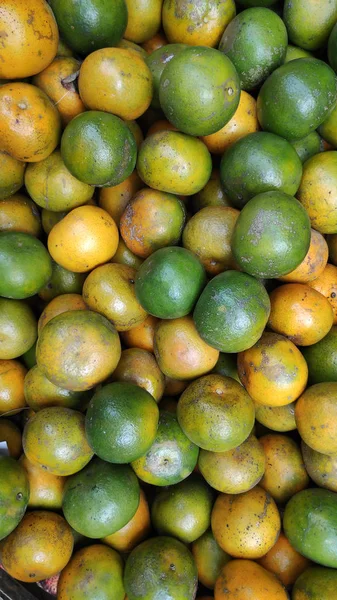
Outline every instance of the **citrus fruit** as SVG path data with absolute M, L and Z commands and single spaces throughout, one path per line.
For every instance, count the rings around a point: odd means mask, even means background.
M 27 422 L 23 435 L 23 446 L 25 454 L 30 462 L 42 466 L 52 474 L 63 476 L 75 473 L 84 467 L 91 459 L 93 455 L 85 436 L 84 423 L 84 416 L 79 412 L 63 407 L 49 407 L 39 411 Z
M 86 415 L 86 435 L 89 443 L 96 455 L 109 462 L 118 463 L 130 463 L 146 453 L 154 442 L 158 427 L 159 411 L 155 401 L 149 393 L 139 386 L 124 382 L 114 382 L 103 387 L 95 393 L 88 407 Z
M 165 387 L 165 378 L 158 365 L 152 353 L 141 348 L 136 347 L 123 350 L 121 358 L 112 376 L 113 381 L 120 382 L 125 382 L 133 384 L 147 391 L 154 398 L 156 402 L 159 402 L 163 395 Z
M 311 228 L 311 237 L 309 249 L 303 261 L 292 271 L 286 275 L 284 275 L 279 278 L 281 281 L 299 283 L 308 283 L 321 275 L 326 266 L 328 258 L 328 249 L 326 239 L 317 231 Z
M 270 293 L 271 309 L 268 324 L 271 329 L 287 337 L 297 345 L 304 346 L 309 346 L 318 342 L 326 336 L 332 327 L 334 316 L 330 303 L 323 295 L 307 285 L 298 283 L 289 283 L 276 288 Z
M 81 295 L 72 293 L 58 295 L 49 302 L 42 312 L 39 319 L 38 324 L 38 329 L 39 333 L 46 324 L 53 318 L 59 314 L 66 312 L 70 310 L 86 310 L 87 308 Z
M 50 278 L 46 284 L 39 290 L 38 294 L 41 299 L 47 302 L 49 302 L 60 295 L 75 293 L 79 295 L 82 291 L 83 285 L 85 278 L 85 274 L 70 271 L 64 268 L 60 265 L 52 261 L 52 273 Z
M 49 156 L 55 149 L 58 144 L 61 133 L 61 123 L 59 113 L 53 103 L 44 92 L 37 87 L 27 83 L 15 82 L 6 84 L 0 87 L 0 134 L 1 138 L 0 150 L 6 152 L 16 160 L 28 162 L 37 162 Z
M 295 441 L 285 435 L 273 433 L 262 436 L 259 439 L 265 454 L 266 466 L 264 474 L 259 484 L 264 489 L 272 496 L 277 503 L 284 504 L 295 494 L 305 488 L 309 486 L 309 478 L 304 465 L 300 448 Z
M 266 555 L 258 560 L 258 562 L 262 567 L 275 574 L 280 579 L 284 586 L 288 587 L 294 584 L 297 579 L 310 565 L 310 561 L 303 556 L 293 548 L 283 532 L 281 532 L 278 539 L 273 547 Z
M 315 566 L 305 570 L 299 577 L 296 582 L 293 591 L 293 600 L 333 600 L 337 582 L 336 571 L 332 569 Z
M 36 412 L 44 408 L 54 406 L 59 406 L 79 410 L 84 410 L 88 401 L 88 393 L 84 392 L 76 392 L 67 390 L 57 386 L 50 382 L 36 364 L 27 374 L 24 381 L 24 391 L 27 404 Z
M 234 495 L 226 494 L 219 494 L 214 505 L 212 515 L 212 530 L 215 538 L 222 549 L 233 557 L 254 559 L 261 558 L 273 547 L 279 536 L 281 523 L 280 515 L 274 500 L 267 491 L 256 485 L 253 489 L 241 494 Z
M 217 543 L 210 528 L 203 535 L 193 542 L 191 549 L 198 571 L 198 576 L 199 582 L 209 589 L 213 589 L 221 569 L 230 559 L 229 555 L 223 551 Z
M 211 4 L 205 0 L 201 0 L 196 8 L 191 2 L 187 4 L 182 0 L 164 0 L 162 15 L 162 22 L 165 33 L 170 43 L 178 42 L 182 42 L 192 46 L 205 46 L 214 47 L 218 45 L 223 31 L 234 17 L 236 13 L 236 9 L 234 0 L 217 0 Z
M 333 326 L 323 339 L 316 343 L 306 348 L 301 349 L 307 363 L 309 372 L 309 381 L 314 384 L 316 383 L 337 381 L 337 326 Z
M 200 210 L 189 219 L 184 229 L 182 239 L 184 247 L 191 251 L 197 256 L 204 266 L 208 274 L 215 275 L 234 266 L 234 262 L 231 251 L 231 239 L 235 224 L 240 212 L 232 207 L 218 206 L 209 206 Z
M 296 401 L 289 404 L 281 406 L 267 406 L 257 403 L 255 404 L 256 421 L 266 427 L 270 430 L 280 432 L 288 432 L 296 429 L 295 412 Z
M 284 588 L 277 577 L 252 560 L 233 560 L 226 564 L 222 569 L 215 585 L 215 600 L 236 600 L 239 594 L 240 600 L 249 600 L 253 598 L 256 600 L 268 600 L 272 598 L 280 600 L 287 600 L 288 596 Z
M 18 459 L 22 453 L 22 437 L 21 432 L 17 425 L 9 419 L 1 418 L 0 421 L 0 442 L 5 442 L 8 450 L 9 456 L 15 459 Z
M 337 142 L 336 130 L 337 114 L 337 110 L 335 106 L 323 123 L 319 126 L 318 131 L 322 138 L 320 138 L 321 146 L 323 146 L 324 142 L 330 144 L 334 148 L 336 148 Z
M 213 495 L 211 490 L 203 479 L 195 475 L 190 477 L 175 485 L 161 491 L 157 494 L 152 505 L 151 513 L 152 523 L 159 535 L 169 535 L 176 538 L 185 543 L 191 543 L 201 536 L 210 526 L 211 513 L 213 501 Z
M 145 539 L 149 537 L 151 530 L 151 523 L 149 506 L 144 491 L 140 488 L 140 501 L 136 512 L 126 525 L 114 533 L 104 537 L 101 541 L 120 552 L 129 552 L 141 542 Z
M 202 190 L 201 190 L 196 194 L 192 196 L 192 205 L 194 214 L 203 208 L 210 206 L 232 206 L 228 198 L 224 192 L 222 186 L 220 179 L 220 174 L 218 169 L 213 169 L 209 180 Z
M 325 267 L 321 274 L 315 279 L 309 282 L 308 281 L 308 285 L 320 293 L 328 299 L 330 303 L 333 310 L 334 316 L 334 324 L 337 325 L 337 288 L 336 281 L 337 267 L 333 265 L 328 263 Z
M 125 595 L 123 581 L 123 563 L 122 559 L 116 551 L 101 544 L 95 544 L 77 551 L 63 570 L 57 588 L 57 592 L 59 600 L 67 600 L 71 597 L 74 600 L 90 600 L 96 595 L 99 589 L 100 600 L 124 600 Z
M 99 193 L 99 206 L 108 212 L 118 226 L 119 226 L 120 219 L 127 205 L 136 193 L 145 186 L 142 181 L 135 170 L 134 170 L 128 178 L 127 178 L 121 183 L 116 186 L 100 188 Z
M 337 25 L 335 24 L 332 29 L 328 40 L 328 57 L 330 65 L 331 65 L 335 72 L 337 71 L 337 59 L 336 54 L 337 32 Z
M 67 212 L 67 211 L 56 212 L 50 211 L 46 209 L 42 209 L 41 214 L 41 219 L 42 223 L 43 231 L 48 235 L 54 226 L 55 225 L 62 219 L 66 216 Z
M 94 191 L 93 187 L 79 181 L 74 177 L 71 174 L 65 166 L 59 151 L 55 151 L 47 158 L 37 163 L 31 163 L 25 173 L 25 186 L 30 196 L 40 207 L 57 212 L 64 211 L 68 211 L 89 201 L 93 195 Z M 62 193 L 59 192 L 62 188 Z
M 52 265 L 50 257 L 44 245 L 33 235 L 14 231 L 5 231 L 0 233 L 0 295 L 4 297 L 16 299 L 24 299 L 34 295 L 46 284 L 50 277 L 52 272 Z
M 112 260 L 112 262 L 131 267 L 135 269 L 139 268 L 143 261 L 140 257 L 135 255 L 127 246 L 122 238 L 120 236 L 117 249 L 115 254 Z
M 147 109 L 151 102 L 153 91 L 152 79 L 150 71 L 142 57 L 138 56 L 132 51 L 120 48 L 103 48 L 91 53 L 82 63 L 78 80 L 80 96 L 86 107 L 92 110 L 109 112 L 125 120 L 131 120 L 139 118 Z
M 18 361 L 14 360 L 0 360 L 0 415 L 9 412 L 15 414 L 16 411 L 21 409 L 26 406 L 24 391 L 24 382 L 27 371 L 25 367 Z
M 182 132 L 196 136 L 213 134 L 220 129 L 232 118 L 239 104 L 240 92 L 240 85 L 238 75 L 231 61 L 222 53 L 215 49 L 199 46 L 187 48 L 175 56 L 165 67 L 160 79 L 159 94 L 160 105 L 167 119 Z
M 308 369 L 305 361 L 301 353 L 292 341 L 276 333 L 264 332 L 259 341 L 253 346 L 238 355 L 238 373 L 242 383 L 254 401 L 267 406 L 282 406 L 294 402 L 305 389 L 308 377 Z
M 0 26 L 3 41 L 1 55 L 0 77 L 6 79 L 29 77 L 41 71 L 51 63 L 57 52 L 59 38 L 57 25 L 52 11 L 45 0 L 32 0 L 28 3 L 23 3 L 17 0 L 7 0 L 3 3 L 0 18 Z
M 30 349 L 34 343 L 37 337 L 37 324 L 36 319 L 32 310 L 26 303 L 18 300 L 13 300 L 5 298 L 0 298 L 0 359 L 13 359 L 19 357 Z
M 288 41 L 287 30 L 281 18 L 274 12 L 262 7 L 254 7 L 240 12 L 227 26 L 220 41 L 219 48 L 233 63 L 238 73 L 242 89 L 251 90 L 260 85 L 268 76 L 272 72 L 284 62 Z
M 153 84 L 153 95 L 151 105 L 153 108 L 160 109 L 159 92 L 161 76 L 166 65 L 179 53 L 186 48 L 186 44 L 168 44 L 157 49 L 146 58 L 146 63 L 151 72 Z
M 139 44 L 145 42 L 153 37 L 159 29 L 161 24 L 161 14 L 162 4 L 161 0 L 126 0 L 126 4 L 128 13 L 128 21 L 126 30 L 124 36 L 126 39 Z
M 158 190 L 175 194 L 192 195 L 200 191 L 206 184 L 211 174 L 212 168 L 211 157 L 206 146 L 200 140 L 176 131 L 160 131 L 146 138 L 142 144 L 138 154 L 137 169 L 139 175 L 146 185 Z
M 254 487 L 261 479 L 264 473 L 265 467 L 265 458 L 263 450 L 260 443 L 254 435 L 250 435 L 243 443 L 228 451 L 224 452 L 211 452 L 202 449 L 199 455 L 198 466 L 201 473 L 211 487 L 221 492 L 230 494 L 243 493 Z
M 0 199 L 7 198 L 19 190 L 22 186 L 24 182 L 24 175 L 26 164 L 13 158 L 3 151 L 0 151 Z
M 284 60 L 284 63 L 289 62 L 298 58 L 307 58 L 313 56 L 312 53 L 309 52 L 299 47 L 288 44 L 287 49 L 286 56 Z
M 197 587 L 197 570 L 191 553 L 182 542 L 170 537 L 159 536 L 143 542 L 132 551 L 126 562 L 124 576 L 125 591 L 129 600 L 136 600 L 141 597 L 145 600 L 155 600 L 159 593 L 164 597 L 180 600 L 194 600 Z
M 155 251 L 146 259 L 137 272 L 135 282 L 135 290 L 137 298 L 145 311 L 161 319 L 172 319 L 184 316 L 191 312 L 198 298 L 205 283 L 205 274 L 203 266 L 192 252 L 184 248 L 178 247 L 166 247 Z
M 54 60 L 47 68 L 37 74 L 33 80 L 34 85 L 42 89 L 55 104 L 61 116 L 62 124 L 65 126 L 78 114 L 85 111 L 85 107 L 79 95 L 76 83 L 80 66 L 80 62 L 73 57 L 62 57 L 58 56 Z
M 321 488 L 325 488 L 334 492 L 337 492 L 337 465 L 336 454 L 331 455 L 323 454 L 312 449 L 306 443 L 302 441 L 301 449 L 306 470 L 311 479 Z
M 323 46 L 327 41 L 331 31 L 337 19 L 337 7 L 334 3 L 324 2 L 318 7 L 315 0 L 286 0 L 284 6 L 283 15 L 283 19 L 287 29 L 290 41 L 304 49 L 313 51 Z
M 117 465 L 105 462 L 96 457 L 83 470 L 69 478 L 66 484 L 63 502 L 63 512 L 67 521 L 75 530 L 89 538 L 101 538 L 115 532 L 128 523 L 135 513 L 138 507 L 140 494 L 138 481 L 131 468 L 127 465 Z
M 158 486 L 164 486 L 176 484 L 185 479 L 191 474 L 195 467 L 198 459 L 199 448 L 187 438 L 178 423 L 176 416 L 172 413 L 165 411 L 160 411 L 159 424 L 155 440 L 146 454 L 131 464 L 138 478 L 147 483 Z
M 290 142 L 293 147 L 298 155 L 302 163 L 306 162 L 310 157 L 322 151 L 323 151 L 322 143 L 322 139 L 319 134 L 315 130 L 303 138 L 297 140 L 293 140 Z
M 337 431 L 337 404 L 336 400 L 337 382 L 324 382 L 309 386 L 296 403 L 295 416 L 298 431 L 303 441 L 312 449 L 325 454 L 331 455 L 337 453 L 336 433 Z
M 220 165 L 220 176 L 223 189 L 235 207 L 241 208 L 252 198 L 258 194 L 275 190 L 292 195 L 296 194 L 301 181 L 302 171 L 301 161 L 289 142 L 276 135 L 266 132 L 255 132 L 242 138 L 225 151 Z
M 150 54 L 158 48 L 168 44 L 168 41 L 164 34 L 160 31 L 157 33 L 151 38 L 142 44 L 141 47 L 145 50 L 147 54 Z
M 113 325 L 104 317 L 92 311 L 72 310 L 58 315 L 49 321 L 42 330 L 39 337 L 37 348 L 37 363 L 41 370 L 51 382 L 60 387 L 73 391 L 83 391 L 91 388 L 107 378 L 113 371 L 117 365 L 121 354 L 121 348 L 118 334 Z
M 125 0 L 86 0 L 80 4 L 75 0 L 51 0 L 50 5 L 54 12 L 60 33 L 62 37 L 68 46 L 77 53 L 85 55 L 99 48 L 103 48 L 116 45 L 122 38 L 127 26 L 127 8 Z
M 74 209 L 56 224 L 51 231 L 48 238 L 48 249 L 53 259 L 64 268 L 70 271 L 78 273 L 90 271 L 98 265 L 110 260 L 116 252 L 118 244 L 118 230 L 116 224 L 107 212 L 97 206 L 82 206 Z
M 261 283 L 249 275 L 235 271 L 227 271 L 216 276 L 207 284 L 196 305 L 193 316 L 198 333 L 205 342 L 223 352 L 238 352 L 251 347 L 261 336 L 267 322 L 270 310 L 270 304 L 268 294 Z
M 311 233 L 309 216 L 301 204 L 292 196 L 281 191 L 271 191 L 259 194 L 252 199 L 242 210 L 236 222 L 232 239 L 232 250 L 234 258 L 242 269 L 251 275 L 261 278 L 276 278 L 293 271 L 304 259 L 309 249 Z
M 148 315 L 137 299 L 135 293 L 135 282 L 137 273 L 134 268 L 124 265 L 107 263 L 93 270 L 88 276 L 83 287 L 83 297 L 88 307 L 95 311 L 100 313 L 112 322 L 118 331 L 126 331 L 143 322 Z
M 74 177 L 87 184 L 101 186 L 113 186 L 121 183 L 130 176 L 136 165 L 137 148 L 134 136 L 121 118 L 103 111 L 90 110 L 76 116 L 67 126 L 62 136 L 61 143 L 61 155 L 66 166 Z
M 177 418 L 182 429 L 189 439 L 203 449 L 213 452 L 225 452 L 239 446 L 248 436 L 253 428 L 255 412 L 253 402 L 241 385 L 230 377 L 224 377 L 214 374 L 201 377 L 190 383 L 179 399 L 177 410 Z
M 218 360 L 212 372 L 219 374 L 223 376 L 227 376 L 237 380 L 240 384 L 240 380 L 238 375 L 237 366 L 237 354 L 232 354 L 220 353 Z
M 24 467 L 28 479 L 30 492 L 28 506 L 30 509 L 49 510 L 53 510 L 57 511 L 61 509 L 65 483 L 67 479 L 65 476 L 60 476 L 50 473 L 40 466 L 29 461 L 23 453 L 19 463 Z
M 162 247 L 178 244 L 181 236 L 185 221 L 186 213 L 184 205 L 182 201 L 174 195 L 150 189 L 151 188 L 145 188 L 136 193 L 126 207 L 121 217 L 120 224 L 120 231 L 124 241 L 129 249 L 138 256 L 146 258 L 156 250 Z
M 158 324 L 159 320 L 151 315 L 148 315 L 146 319 L 140 324 L 127 331 L 120 332 L 121 338 L 124 344 L 128 348 L 134 348 L 143 349 L 149 352 L 153 353 L 154 349 L 154 336 L 156 325 Z
M 301 139 L 317 128 L 326 118 L 336 103 L 336 83 L 335 76 L 331 68 L 321 60 L 314 58 L 301 58 L 287 63 L 277 68 L 267 79 L 260 90 L 257 102 L 258 119 L 263 129 L 272 132 L 288 139 Z
M 303 490 L 292 497 L 286 506 L 283 521 L 284 531 L 286 536 L 293 547 L 304 556 L 321 565 L 336 568 L 337 563 L 336 552 L 337 537 L 336 532 L 336 517 L 337 495 L 330 491 L 319 488 L 315 489 L 311 489 Z
M 71 529 L 62 516 L 50 511 L 35 511 L 25 515 L 18 526 L 5 541 L 2 548 L 2 560 L 5 570 L 13 577 L 21 581 L 31 583 L 42 580 L 57 574 L 64 568 L 70 559 L 73 550 L 74 540 Z
M 337 233 L 337 196 L 336 192 L 337 172 L 337 154 L 336 150 L 317 154 L 309 159 L 305 164 L 303 170 L 303 177 L 297 195 L 298 200 L 300 201 L 308 213 L 313 227 L 322 233 Z
M 215 365 L 219 355 L 218 351 L 207 344 L 202 340 L 197 331 L 194 323 L 192 317 L 189 315 L 178 319 L 171 319 L 163 320 L 157 325 L 154 336 L 154 351 L 159 366 L 162 372 L 167 376 L 175 379 L 184 380 L 193 379 L 210 371 Z
M 36 236 L 40 235 L 41 229 L 41 221 L 39 212 L 34 202 L 28 197 L 21 194 L 15 194 L 5 199 L 0 200 L 0 231 L 13 231 L 25 233 Z
M 221 154 L 236 141 L 249 134 L 258 131 L 259 125 L 257 118 L 256 100 L 249 94 L 241 89 L 239 104 L 232 118 L 218 131 L 213 134 L 201 137 L 202 140 L 206 145 L 209 151 L 213 154 Z
M 337 234 L 331 234 L 326 236 L 326 240 L 328 245 L 329 257 L 331 263 L 335 266 L 337 265 Z
M 0 541 L 10 534 L 18 525 L 25 513 L 29 498 L 29 482 L 25 472 L 21 464 L 17 462 L 14 458 L 7 456 L 0 456 L 0 513 L 1 517 L 0 536 Z

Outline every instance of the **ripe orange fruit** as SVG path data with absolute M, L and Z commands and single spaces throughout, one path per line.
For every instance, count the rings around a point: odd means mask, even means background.
M 17 160 L 29 162 L 38 162 L 51 154 L 59 142 L 61 131 L 61 122 L 59 113 L 52 102 L 44 92 L 35 86 L 27 83 L 16 82 L 6 84 L 0 87 L 0 150 L 5 151 Z
M 150 352 L 154 352 L 154 338 L 155 328 L 160 320 L 152 315 L 148 315 L 144 321 L 135 327 L 127 331 L 121 332 L 121 337 L 124 343 L 127 347 L 134 348 L 132 347 L 139 348 L 146 350 Z
M 211 135 L 200 137 L 212 154 L 221 155 L 228 147 L 241 138 L 251 133 L 253 133 L 259 130 L 259 123 L 257 117 L 256 100 L 249 94 L 245 91 L 241 89 L 239 104 L 233 116 L 223 128 Z
M 99 206 L 103 209 L 107 211 L 114 220 L 117 226 L 119 226 L 120 219 L 127 205 L 133 197 L 140 189 L 144 187 L 144 184 L 140 178 L 136 170 L 131 175 L 118 185 L 111 187 L 104 187 L 99 189 Z
M 259 439 L 265 453 L 266 467 L 263 477 L 259 484 L 264 489 L 271 495 L 278 504 L 284 504 L 295 494 L 309 486 L 309 478 L 304 465 L 300 448 L 294 440 L 285 435 L 273 433 L 262 436 Z
M 135 294 L 135 282 L 136 270 L 128 266 L 115 263 L 108 263 L 93 270 L 88 276 L 83 287 L 83 297 L 87 305 L 93 310 L 103 315 L 112 322 L 118 331 L 126 331 L 142 323 L 146 319 L 147 314 L 138 301 Z
M 149 392 L 158 403 L 163 396 L 165 384 L 165 379 L 163 374 L 160 370 L 152 353 L 146 350 L 138 348 L 130 348 L 123 351 L 119 362 L 112 376 L 112 381 L 126 382 L 133 383 Z
M 48 249 L 53 259 L 67 270 L 75 272 L 85 272 L 90 271 L 98 265 L 110 261 L 117 249 L 119 236 L 117 227 L 114 221 L 107 212 L 96 206 L 87 205 L 76 208 L 69 213 L 58 223 L 52 229 L 48 238 Z
M 187 4 L 182 0 L 164 0 L 162 16 L 163 26 L 166 35 L 170 43 L 185 43 L 189 45 L 214 47 L 218 45 L 222 34 L 230 21 L 235 17 L 236 11 L 234 0 L 228 0 L 210 3 L 205 1 L 199 2 L 197 9 L 192 2 Z
M 273 547 L 279 535 L 281 524 L 280 515 L 274 500 L 268 493 L 259 486 L 255 486 L 252 490 L 236 495 L 220 494 L 215 502 L 212 514 L 212 530 L 215 538 L 222 549 L 233 557 L 255 559 L 262 557 Z
M 310 561 L 295 550 L 282 531 L 279 537 L 275 544 L 264 557 L 258 559 L 258 563 L 268 570 L 276 575 L 286 587 L 293 585 L 301 573 L 307 569 L 311 565 L 311 561 Z
M 43 90 L 54 103 L 60 113 L 62 122 L 64 126 L 68 124 L 72 118 L 84 111 L 85 107 L 80 97 L 75 84 L 80 67 L 80 62 L 72 57 L 62 57 L 58 56 L 54 60 L 47 68 L 40 72 L 34 77 L 33 82 L 36 86 Z
M 298 267 L 286 275 L 279 277 L 280 280 L 291 283 L 307 283 L 315 279 L 321 275 L 327 263 L 329 254 L 327 242 L 321 233 L 311 228 L 311 237 L 309 249 L 305 257 Z
M 41 221 L 39 212 L 34 202 L 26 196 L 22 194 L 15 194 L 7 198 L 0 201 L 0 231 L 14 231 L 26 233 L 37 236 L 41 233 Z
M 18 410 L 26 406 L 26 402 L 24 394 L 24 381 L 27 370 L 19 361 L 13 360 L 0 360 L 0 415 L 9 412 L 13 411 L 13 415 Z
M 202 340 L 197 331 L 191 315 L 175 319 L 162 320 L 156 327 L 154 337 L 154 351 L 159 366 L 161 370 L 165 375 L 174 379 L 179 379 L 183 380 L 194 379 L 210 371 L 215 365 L 218 359 L 219 352 Z
M 151 530 L 150 509 L 144 491 L 140 488 L 140 499 L 137 511 L 128 523 L 118 531 L 102 539 L 101 541 L 118 551 L 124 553 L 132 551 L 136 546 L 150 535 Z
M 45 0 L 29 0 L 29 2 L 22 2 L 18 0 L 3 0 L 1 4 L 0 24 L 1 36 L 3 40 L 1 52 L 0 78 L 13 79 L 29 77 L 41 71 L 49 65 L 57 53 L 59 37 L 57 24 L 51 8 Z
M 334 317 L 330 303 L 323 295 L 308 285 L 297 283 L 290 283 L 281 286 L 273 290 L 270 295 L 271 309 L 268 324 L 272 330 L 287 337 L 296 344 L 302 346 L 308 346 L 318 342 L 327 335 L 333 325 Z
M 177 197 L 173 195 L 148 188 L 144 188 L 136 193 L 126 207 L 121 217 L 120 224 L 120 232 L 123 239 L 129 249 L 138 256 L 146 258 L 156 250 L 166 246 L 172 246 L 179 243 L 185 221 L 186 212 L 183 202 Z
M 275 333 L 265 332 L 256 344 L 238 355 L 238 373 L 241 381 L 252 398 L 258 403 L 269 406 L 282 406 L 294 402 L 305 389 L 308 378 L 308 368 L 305 360 L 301 353 L 295 345 L 285 337 Z
M 46 324 L 40 332 L 36 352 L 37 364 L 49 380 L 56 385 L 71 391 L 84 391 L 90 389 L 107 378 L 113 372 L 117 365 L 121 354 L 120 340 L 117 332 L 113 325 L 103 316 L 90 310 L 72 310 L 57 315 Z
M 331 305 L 334 315 L 334 325 L 337 325 L 337 266 L 328 263 L 322 272 L 317 278 L 312 281 L 308 282 L 308 285 L 320 293 L 328 299 Z
M 288 595 L 277 577 L 255 562 L 251 560 L 234 560 L 227 563 L 222 569 L 215 585 L 215 600 L 253 600 L 288 600 Z
M 2 560 L 5 570 L 13 577 L 21 581 L 31 583 L 42 580 L 57 574 L 64 568 L 70 559 L 73 550 L 74 540 L 71 529 L 63 517 L 53 512 L 47 511 L 35 511 L 26 514 L 18 526 L 6 539 L 2 548 Z
M 110 112 L 125 120 L 137 119 L 145 112 L 151 103 L 153 91 L 152 78 L 150 71 L 144 60 L 133 51 L 120 48 L 103 48 L 88 55 L 81 66 L 79 78 L 79 91 L 82 100 L 88 109 Z
M 81 295 L 79 294 L 64 294 L 57 296 L 50 301 L 42 312 L 39 319 L 38 324 L 38 332 L 40 333 L 43 327 L 53 318 L 59 314 L 72 310 L 86 310 L 87 307 Z

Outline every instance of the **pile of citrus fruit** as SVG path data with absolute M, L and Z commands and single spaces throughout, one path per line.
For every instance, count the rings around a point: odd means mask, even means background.
M 337 600 L 337 0 L 0 0 L 0 565 L 10 576 L 24 583 L 36 583 L 62 600 Z

